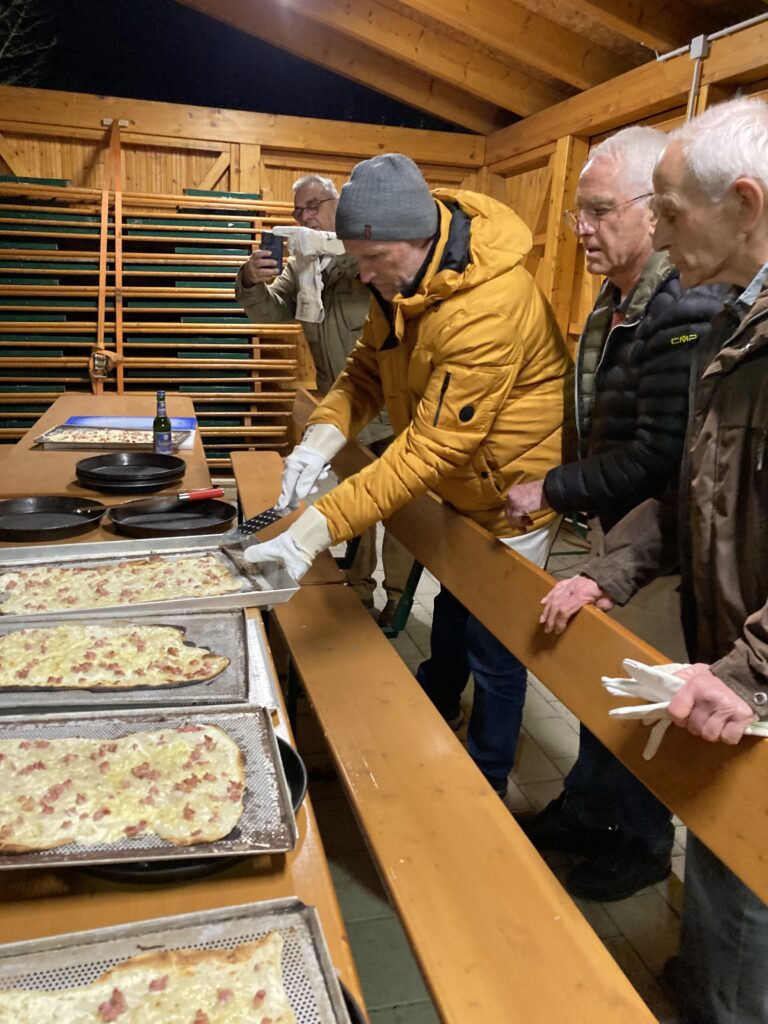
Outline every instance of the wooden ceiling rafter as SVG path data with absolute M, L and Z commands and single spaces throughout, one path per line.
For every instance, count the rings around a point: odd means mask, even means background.
M 294 10 L 268 0 L 260 0 L 258 7 L 248 4 L 234 4 L 229 0 L 178 0 L 183 4 L 304 59 L 333 71 L 402 102 L 481 134 L 486 134 L 502 126 L 506 122 L 497 104 L 468 96 L 463 90 L 444 82 L 417 68 L 410 68 L 368 46 L 346 38 Z
M 630 62 L 582 36 L 510 0 L 472 0 L 470 13 L 467 0 L 399 0 L 400 5 L 428 16 L 501 53 L 579 89 L 586 89 L 625 72 L 632 66 Z
M 614 0 L 566 0 L 568 6 L 621 35 L 656 51 L 669 51 L 688 42 L 695 36 L 708 31 L 711 27 L 711 17 L 685 0 L 624 0 L 620 5 Z
M 526 117 L 564 99 L 566 92 L 529 76 L 449 35 L 427 30 L 424 26 L 375 0 L 367 0 L 364 6 L 341 0 L 292 0 L 290 10 L 292 16 L 302 14 L 329 29 L 378 51 L 400 63 L 422 71 L 472 96 Z M 194 5 L 201 11 L 213 5 L 213 0 L 194 0 Z

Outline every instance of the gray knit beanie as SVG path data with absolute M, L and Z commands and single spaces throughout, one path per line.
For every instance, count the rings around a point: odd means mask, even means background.
M 337 236 L 341 239 L 355 240 L 400 241 L 431 238 L 438 229 L 438 213 L 436 203 L 423 176 L 414 162 L 405 155 L 390 153 L 373 157 L 357 164 L 352 171 L 349 181 L 343 186 L 337 208 L 335 226 Z

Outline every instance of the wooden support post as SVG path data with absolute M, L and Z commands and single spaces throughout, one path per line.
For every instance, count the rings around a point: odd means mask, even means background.
M 119 121 L 113 120 L 110 139 L 111 173 L 114 193 L 114 314 L 116 372 L 116 384 L 118 395 L 124 392 L 123 348 L 123 243 L 122 228 L 123 208 L 122 204 L 123 172 L 123 154 L 121 142 Z
M 588 143 L 584 140 L 569 135 L 558 140 L 551 162 L 551 174 L 544 260 L 538 276 L 538 282 L 551 303 L 560 329 L 565 338 L 568 334 L 571 304 L 578 253 L 578 240 L 564 221 L 565 210 L 573 204 L 578 177 L 587 157 Z
M 7 165 L 11 174 L 21 177 L 26 177 L 30 176 L 25 164 L 13 144 L 0 133 L 0 157 Z
M 255 144 L 239 143 L 240 157 L 240 174 L 238 190 L 247 193 L 262 194 L 261 170 L 262 166 L 262 147 Z

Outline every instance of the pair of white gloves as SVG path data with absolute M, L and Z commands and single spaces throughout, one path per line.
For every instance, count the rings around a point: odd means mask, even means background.
M 691 665 L 671 663 L 655 666 L 649 666 L 631 659 L 624 659 L 623 665 L 630 678 L 602 677 L 602 684 L 610 694 L 623 697 L 639 697 L 651 703 L 615 708 L 608 713 L 611 717 L 632 719 L 639 718 L 652 728 L 642 756 L 649 761 L 658 750 L 665 734 L 672 722 L 668 709 L 672 697 L 684 684 L 685 680 L 674 673 Z M 768 736 L 768 722 L 757 722 L 744 730 L 751 735 Z
M 347 444 L 347 439 L 339 429 L 329 424 L 316 424 L 307 428 L 300 442 L 285 460 L 280 493 L 275 509 L 285 515 L 295 510 L 301 501 L 317 489 L 316 484 L 328 475 L 330 461 Z M 332 542 L 327 521 L 322 514 L 310 506 L 289 528 L 274 539 L 249 546 L 244 552 L 245 559 L 254 563 L 275 562 L 284 567 L 296 581 L 300 580 L 320 552 L 331 546 Z

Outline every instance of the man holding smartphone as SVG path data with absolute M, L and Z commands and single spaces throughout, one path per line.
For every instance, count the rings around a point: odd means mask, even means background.
M 344 368 L 349 353 L 360 336 L 369 311 L 371 292 L 359 281 L 357 260 L 348 253 L 320 257 L 322 313 L 318 322 L 296 317 L 300 287 L 295 258 L 287 259 L 281 273 L 271 251 L 261 248 L 253 254 L 240 270 L 236 283 L 236 298 L 250 319 L 258 324 L 300 321 L 316 367 L 318 391 L 324 396 Z M 322 232 L 334 232 L 338 193 L 332 179 L 312 174 L 299 179 L 293 184 L 294 218 L 299 226 Z M 377 618 L 382 626 L 391 623 L 406 584 L 413 561 L 412 557 L 389 532 L 385 530 L 382 555 L 385 578 L 386 605 Z M 352 566 L 347 570 L 347 579 L 367 608 L 372 608 L 376 584 L 373 574 L 377 563 L 375 526 L 362 535 Z M 386 413 L 382 410 L 360 434 L 358 440 L 380 456 L 393 438 L 393 431 Z

